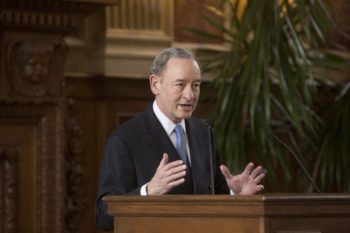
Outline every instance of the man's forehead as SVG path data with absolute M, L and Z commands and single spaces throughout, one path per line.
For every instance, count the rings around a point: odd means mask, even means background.
M 169 59 L 165 65 L 165 69 L 166 67 L 169 63 L 189 62 L 192 62 L 194 66 L 200 70 L 198 62 L 194 59 L 190 58 L 186 58 L 172 57 L 173 58 L 169 58 Z

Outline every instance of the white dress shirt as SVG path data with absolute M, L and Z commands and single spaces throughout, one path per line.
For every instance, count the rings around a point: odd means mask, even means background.
M 167 118 L 159 108 L 156 102 L 157 101 L 154 101 L 153 106 L 153 110 L 157 118 L 160 122 L 170 139 L 174 146 L 175 148 L 176 146 L 176 134 L 174 130 L 177 124 L 176 124 Z M 186 140 L 186 149 L 189 163 L 191 164 L 190 153 L 189 147 L 188 138 L 186 131 L 185 120 L 182 120 L 180 123 L 184 131 Z
M 169 137 L 175 148 L 176 146 L 176 135 L 174 130 L 176 125 L 174 122 L 173 122 L 167 117 L 165 115 L 159 108 L 155 100 L 153 103 L 153 110 L 157 118 L 161 124 L 163 128 Z M 190 152 L 189 147 L 187 132 L 186 131 L 185 120 L 182 120 L 180 123 L 184 131 L 186 140 L 186 147 L 189 164 L 191 164 Z M 147 195 L 147 191 L 146 190 L 147 184 L 145 184 L 141 187 L 140 194 L 143 195 Z

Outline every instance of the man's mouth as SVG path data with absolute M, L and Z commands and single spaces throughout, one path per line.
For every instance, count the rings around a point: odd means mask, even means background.
M 192 104 L 179 104 L 180 107 L 186 110 L 191 110 L 193 106 Z

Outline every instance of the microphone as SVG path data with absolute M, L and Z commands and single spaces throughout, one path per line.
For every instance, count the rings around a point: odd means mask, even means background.
M 214 173 L 214 169 L 213 154 L 213 150 L 212 131 L 212 127 L 210 122 L 208 121 L 207 120 L 206 125 L 208 128 L 209 147 L 209 153 L 210 171 L 210 184 L 211 194 L 214 195 L 215 193 Z
M 307 177 L 309 181 L 310 181 L 314 188 L 318 193 L 321 193 L 320 189 L 318 187 L 315 182 L 306 169 L 302 163 L 302 162 L 293 150 L 285 143 L 277 137 L 274 133 L 270 132 L 267 135 L 267 137 L 271 139 L 271 138 L 275 140 L 281 144 L 283 146 L 292 154 L 294 158 L 297 162 L 299 166 L 300 167 L 301 167 L 304 173 Z

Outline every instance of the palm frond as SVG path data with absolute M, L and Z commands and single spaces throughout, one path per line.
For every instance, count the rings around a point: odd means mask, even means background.
M 226 6 L 231 12 L 227 17 L 224 24 L 208 16 L 204 16 L 205 20 L 220 32 L 221 41 L 229 47 L 229 51 L 212 52 L 204 62 L 205 71 L 215 75 L 214 84 L 216 108 L 213 116 L 218 148 L 233 171 L 238 172 L 251 157 L 260 162 L 270 171 L 282 171 L 269 173 L 269 183 L 271 187 L 282 187 L 290 191 L 290 184 L 295 184 L 285 151 L 281 146 L 266 136 L 271 133 L 279 134 L 284 140 L 288 140 L 304 162 L 309 162 L 311 154 L 318 154 L 320 129 L 325 126 L 320 123 L 321 119 L 311 107 L 315 101 L 318 83 L 326 81 L 328 77 L 319 78 L 319 71 L 329 68 L 336 69 L 341 59 L 335 54 L 329 53 L 326 49 L 330 44 L 325 33 L 335 26 L 327 6 L 322 0 L 317 1 L 307 0 L 277 0 L 265 1 L 247 0 L 244 10 L 240 13 L 241 1 L 234 1 L 226 0 Z M 330 155 L 333 150 L 329 150 L 331 143 L 336 143 L 327 135 L 330 130 L 334 136 L 339 131 L 339 127 L 350 129 L 350 125 L 344 118 L 350 119 L 349 113 L 340 114 L 335 120 L 325 121 L 329 128 L 324 134 L 321 157 L 314 173 L 319 173 L 325 191 L 329 182 L 344 182 L 345 176 L 341 169 L 343 162 L 350 162 L 343 157 L 349 152 L 349 147 L 341 144 L 338 152 L 341 156 L 341 162 L 333 160 Z M 339 108 L 345 104 L 344 97 L 339 97 L 332 107 Z M 200 35 L 219 39 L 214 35 L 197 29 L 192 31 Z M 338 136 L 349 140 L 349 132 L 343 129 Z M 333 166 L 328 169 L 324 169 L 327 162 L 332 162 Z M 279 178 L 281 174 L 285 177 L 282 184 Z M 306 148 L 310 154 L 302 153 Z M 277 129 L 275 122 L 281 122 Z

